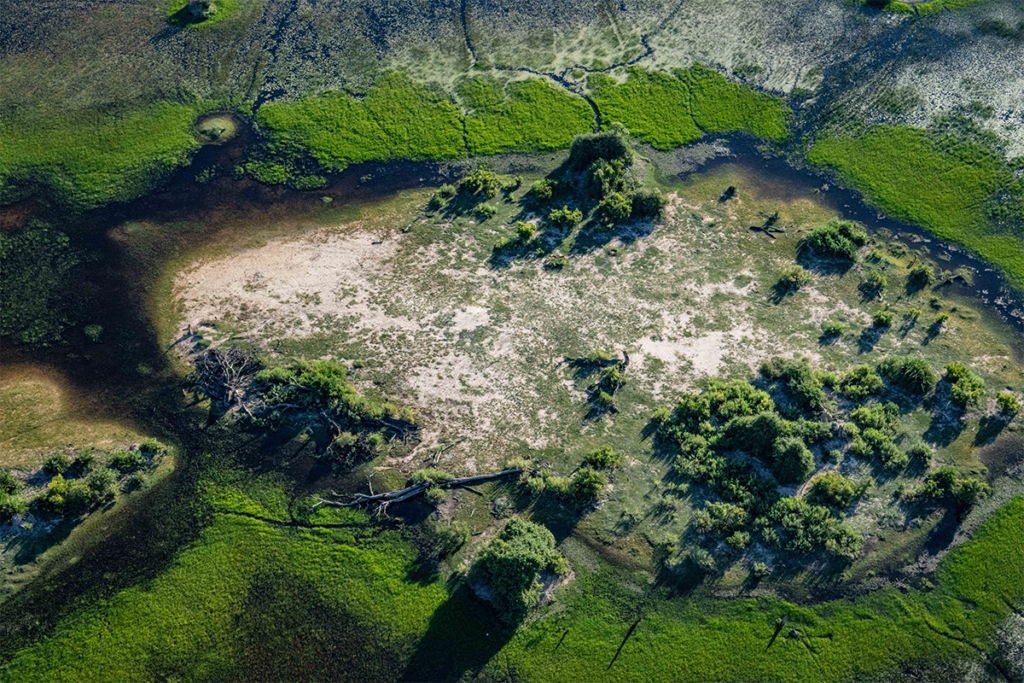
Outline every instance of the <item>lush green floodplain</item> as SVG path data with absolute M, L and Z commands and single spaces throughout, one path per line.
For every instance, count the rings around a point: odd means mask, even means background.
M 466 141 L 470 155 L 479 156 L 509 152 L 545 151 L 569 147 L 575 135 L 592 131 L 594 126 L 594 113 L 583 98 L 560 89 L 543 80 L 535 79 L 510 83 L 507 87 L 507 98 L 496 83 L 483 77 L 476 77 L 465 82 L 459 89 L 460 96 L 471 110 L 465 119 Z
M 503 630 L 463 588 L 419 562 L 407 532 L 370 525 L 364 512 L 308 512 L 307 498 L 289 509 L 290 493 L 281 477 L 227 471 L 209 477 L 199 486 L 210 524 L 157 578 L 88 605 L 64 619 L 50 637 L 15 654 L 4 673 L 7 681 L 135 680 L 157 678 L 265 680 L 325 675 L 334 680 L 452 679 L 482 670 L 486 679 L 504 679 L 510 669 L 529 681 L 564 680 L 566 670 L 583 680 L 748 681 L 841 681 L 881 675 L 896 668 L 961 659 L 993 650 L 995 629 L 1024 595 L 1024 498 L 1014 498 L 941 563 L 934 590 L 887 590 L 858 598 L 800 606 L 775 598 L 718 600 L 687 598 L 685 584 L 668 574 L 656 577 L 608 562 L 571 537 L 560 546 L 578 575 L 566 592 L 513 635 Z M 807 636 L 815 652 L 782 634 L 770 644 L 778 617 Z M 640 621 L 613 665 L 609 666 L 632 623 Z
M 626 82 L 620 83 L 603 74 L 593 74 L 587 79 L 593 98 L 607 122 L 621 122 L 634 134 L 657 149 L 671 149 L 698 139 L 706 132 L 748 131 L 765 139 L 780 141 L 789 137 L 788 120 L 791 113 L 782 100 L 727 81 L 721 74 L 698 64 L 687 70 L 677 70 L 674 75 L 649 71 L 636 67 L 631 68 Z
M 21 112 L 0 118 L 0 204 L 6 204 L 27 193 L 30 185 L 45 187 L 53 198 L 64 204 L 90 209 L 113 201 L 127 201 L 146 193 L 172 170 L 188 162 L 190 155 L 199 145 L 193 133 L 193 121 L 204 107 L 168 102 L 161 102 L 141 109 L 112 114 L 101 111 L 74 112 L 58 111 Z
M 952 146 L 932 132 L 906 126 L 873 126 L 862 135 L 850 137 L 828 135 L 817 140 L 806 157 L 811 164 L 835 168 L 846 181 L 864 193 L 868 201 L 894 216 L 925 227 L 940 237 L 961 243 L 1007 271 L 1020 283 L 1024 281 L 1024 245 L 1020 235 L 995 229 L 988 208 L 996 193 L 1011 186 L 1013 176 L 1004 160 L 990 149 L 969 139 L 958 139 Z

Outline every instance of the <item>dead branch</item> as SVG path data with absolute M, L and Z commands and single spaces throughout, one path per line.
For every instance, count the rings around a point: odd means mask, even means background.
M 311 511 L 322 505 L 341 508 L 373 503 L 395 503 L 404 501 L 423 493 L 432 485 L 447 489 L 455 487 L 470 488 L 468 484 L 487 481 L 515 474 L 520 474 L 524 471 L 519 468 L 512 468 L 500 472 L 461 478 L 448 479 L 436 482 L 426 481 L 418 483 L 400 490 L 371 495 L 359 493 L 352 494 L 351 499 L 345 502 L 330 500 L 315 496 L 317 502 L 312 506 Z

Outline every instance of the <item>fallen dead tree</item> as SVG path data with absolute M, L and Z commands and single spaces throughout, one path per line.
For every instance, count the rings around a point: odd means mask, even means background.
M 389 504 L 404 501 L 423 493 L 429 488 L 433 486 L 445 489 L 461 487 L 468 487 L 472 484 L 496 479 L 512 475 L 519 475 L 525 471 L 521 468 L 511 468 L 499 472 L 460 478 L 449 478 L 429 479 L 419 482 L 400 490 L 377 494 L 368 495 L 360 493 L 352 494 L 351 499 L 347 501 L 330 500 L 319 497 L 315 497 L 317 501 L 310 509 L 313 510 L 322 505 L 334 507 L 345 508 L 374 503 L 378 505 L 376 515 L 382 515 Z

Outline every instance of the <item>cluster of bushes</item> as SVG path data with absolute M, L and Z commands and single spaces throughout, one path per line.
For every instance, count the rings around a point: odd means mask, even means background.
M 892 438 L 899 426 L 899 410 L 895 403 L 890 402 L 885 404 L 877 404 L 859 407 L 850 413 L 851 423 L 846 424 L 846 434 L 852 438 L 848 451 L 860 458 L 875 458 L 888 470 L 897 471 L 906 467 L 910 458 L 894 444 Z
M 882 360 L 878 367 L 879 373 L 900 389 L 914 395 L 923 395 L 929 392 L 935 385 L 938 379 L 936 374 L 924 360 L 919 358 L 889 356 Z
M 818 257 L 853 261 L 856 261 L 858 249 L 866 243 L 867 233 L 851 221 L 833 220 L 827 224 L 814 229 L 805 239 L 802 246 L 811 249 Z
M 961 478 L 954 467 L 942 467 L 928 475 L 921 487 L 915 492 L 914 497 L 920 500 L 952 505 L 958 514 L 962 516 L 974 506 L 978 500 L 990 493 L 990 488 L 985 483 L 973 478 Z
M 569 477 L 561 477 L 553 475 L 550 470 L 545 469 L 535 474 L 525 474 L 521 480 L 527 491 L 534 495 L 546 493 L 554 496 L 573 509 L 579 511 L 585 510 L 590 507 L 597 501 L 608 482 L 608 476 L 593 466 L 587 465 L 579 469 Z
M 0 522 L 5 521 L 15 514 L 22 514 L 31 507 L 43 514 L 56 515 L 76 515 L 81 514 L 113 498 L 119 479 L 144 467 L 151 458 L 164 450 L 165 446 L 155 439 L 146 439 L 138 448 L 113 454 L 104 467 L 98 467 L 95 451 L 85 450 L 72 459 L 66 454 L 58 452 L 51 455 L 44 461 L 43 469 L 51 478 L 45 490 L 30 502 L 20 495 L 24 485 L 7 469 L 0 469 Z M 65 473 L 74 474 L 74 478 L 65 478 Z M 140 473 L 131 476 L 142 478 Z
M 558 574 L 568 572 L 568 564 L 555 547 L 554 536 L 543 526 L 514 517 L 508 521 L 495 538 L 482 552 L 471 573 L 470 580 L 484 582 L 490 589 L 493 603 L 501 619 L 508 624 L 517 624 L 539 597 L 538 571 L 545 570 Z

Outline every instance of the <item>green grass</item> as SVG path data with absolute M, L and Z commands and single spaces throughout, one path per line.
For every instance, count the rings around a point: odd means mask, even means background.
M 446 596 L 443 582 L 433 580 L 423 586 L 407 577 L 414 570 L 415 554 L 399 533 L 359 526 L 367 520 L 363 512 L 333 511 L 317 518 L 333 524 L 354 524 L 354 529 L 287 529 L 228 513 L 240 504 L 247 512 L 262 506 L 253 501 L 244 504 L 241 489 L 231 491 L 232 505 L 223 505 L 229 486 L 209 500 L 218 512 L 193 546 L 186 549 L 152 582 L 129 588 L 77 612 L 61 623 L 52 637 L 15 655 L 3 679 L 10 681 L 116 681 L 176 678 L 191 680 L 279 680 L 321 676 L 334 680 L 394 680 L 411 641 L 423 632 L 431 614 Z
M 193 133 L 193 122 L 202 107 L 166 102 L 162 102 L 145 108 L 114 115 L 97 111 L 77 112 L 20 112 L 0 119 L 0 203 L 7 203 L 21 196 L 29 184 L 41 184 L 49 187 L 55 199 L 62 203 L 90 208 L 114 201 L 127 201 L 147 193 L 174 168 L 188 163 L 191 154 L 199 145 Z
M 620 84 L 610 77 L 603 74 L 591 74 L 587 82 L 593 100 L 599 108 L 604 122 L 621 122 L 630 132 L 657 149 L 668 150 L 699 139 L 702 135 L 691 114 L 689 89 L 683 81 L 672 75 L 634 67 L 629 69 L 627 80 Z
M 1019 532 L 1024 520 L 1024 498 L 1016 498 L 985 523 L 973 540 L 952 551 L 939 568 L 939 587 L 931 592 L 886 590 L 852 600 L 838 600 L 802 607 L 774 598 L 724 600 L 690 599 L 649 600 L 643 619 L 612 668 L 608 665 L 636 615 L 635 607 L 641 601 L 636 592 L 615 585 L 633 577 L 615 576 L 605 567 L 592 572 L 578 561 L 574 566 L 581 573 L 560 614 L 521 630 L 491 665 L 494 675 L 509 662 L 525 680 L 561 680 L 567 670 L 580 680 L 651 681 L 840 681 L 872 679 L 902 668 L 975 657 L 975 650 L 956 639 L 964 639 L 988 652 L 994 645 L 993 631 L 1011 611 L 1003 599 L 1018 603 L 1024 595 L 1024 540 Z M 768 650 L 776 617 L 788 617 L 787 629 L 796 628 L 806 635 L 832 634 L 832 639 L 814 638 L 815 656 L 783 633 Z M 571 630 L 555 655 L 551 653 L 566 629 Z
M 594 130 L 594 113 L 582 98 L 568 93 L 543 80 L 535 79 L 509 83 L 507 100 L 498 85 L 480 76 L 465 82 L 460 88 L 460 96 L 473 110 L 465 119 L 466 139 L 470 153 L 474 155 L 486 155 L 513 151 L 520 152 L 544 151 L 569 147 L 574 136 Z
M 700 138 L 704 132 L 748 131 L 762 138 L 779 141 L 789 138 L 788 121 L 792 114 L 782 99 L 757 92 L 745 86 L 727 81 L 724 76 L 713 70 L 698 64 L 687 70 L 676 70 L 675 76 L 634 67 L 629 69 L 627 80 L 620 84 L 604 74 L 592 74 L 588 80 L 588 88 L 605 121 L 622 123 L 634 134 L 658 149 L 668 150 Z
M 859 137 L 826 136 L 818 140 L 808 153 L 807 160 L 813 164 L 835 168 L 844 179 L 864 194 L 867 200 L 895 217 L 926 227 L 940 237 L 961 243 L 1007 271 L 1020 283 L 1024 282 L 1024 244 L 1010 234 L 993 234 L 985 208 L 991 196 L 1008 182 L 1002 160 L 982 145 L 966 139 L 953 149 L 941 148 L 938 140 L 927 131 L 906 126 L 875 126 Z
M 339 171 L 351 164 L 369 160 L 412 159 L 440 159 L 464 156 L 461 113 L 448 95 L 415 83 L 399 73 L 391 72 L 379 77 L 364 99 L 359 99 L 343 93 L 333 92 L 307 97 L 297 102 L 268 104 L 258 110 L 257 121 L 270 138 L 272 147 L 295 148 L 306 150 L 327 168 Z
M 688 85 L 691 93 L 690 109 L 696 123 L 704 132 L 748 131 L 759 137 L 775 141 L 786 140 L 790 135 L 788 124 L 792 113 L 782 99 L 758 92 L 736 83 L 732 83 L 719 73 L 700 64 L 696 64 L 688 70 L 676 72 Z

